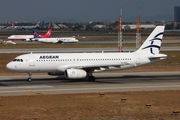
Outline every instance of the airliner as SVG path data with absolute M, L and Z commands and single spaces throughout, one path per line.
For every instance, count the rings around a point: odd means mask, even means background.
M 128 69 L 148 64 L 157 61 L 162 60 L 167 58 L 167 54 L 159 54 L 162 41 L 164 30 L 164 26 L 157 26 L 148 37 L 138 50 L 137 50 L 133 52 L 119 52 L 103 53 L 105 52 L 99 53 L 35 53 L 25 54 L 18 56 L 12 61 L 10 62 L 6 65 L 7 69 L 14 71 L 21 72 L 27 72 L 29 75 L 27 81 L 31 81 L 32 79 L 32 73 L 35 72 L 46 72 L 50 75 L 57 75 L 55 76 L 63 75 L 68 79 L 82 79 L 86 78 L 90 81 L 95 81 L 95 77 L 93 75 L 94 72 L 97 72 L 107 70 L 119 70 Z
M 50 29 L 51 30 L 48 35 L 48 31 L 44 36 L 40 35 L 39 36 L 36 32 L 32 33 L 34 34 L 34 38 L 30 40 L 32 41 L 36 41 L 44 43 L 76 43 L 80 41 L 78 40 L 74 37 L 65 37 L 55 38 L 51 38 L 52 27 L 51 29 Z
M 8 40 L 31 40 L 29 39 L 34 38 L 34 36 L 32 35 L 10 35 L 8 38 Z
M 44 23 L 44 21 L 39 21 L 36 25 L 24 26 L 15 26 L 13 22 L 11 23 L 13 28 L 20 30 L 34 29 L 41 27 L 43 27 Z
M 80 41 L 73 37 L 64 37 L 62 38 L 36 38 L 32 39 L 32 41 L 36 41 L 46 43 L 76 43 Z
M 42 35 L 38 35 L 37 32 L 33 30 L 32 33 L 34 35 L 12 35 L 7 38 L 10 40 L 22 40 L 31 41 L 31 39 L 38 37 L 42 37 L 40 36 L 45 37 L 51 37 L 52 29 L 50 28 L 47 32 L 46 34 Z

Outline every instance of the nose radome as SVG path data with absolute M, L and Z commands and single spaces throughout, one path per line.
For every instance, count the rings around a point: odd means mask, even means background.
M 10 69 L 10 64 L 9 62 L 6 66 L 7 69 Z
M 7 69 L 12 70 L 13 70 L 13 65 L 10 63 L 9 62 L 6 66 Z

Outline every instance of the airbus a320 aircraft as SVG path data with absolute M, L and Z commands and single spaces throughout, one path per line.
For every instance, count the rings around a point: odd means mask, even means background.
M 32 31 L 32 34 L 34 35 L 12 35 L 8 37 L 8 40 L 22 40 L 31 41 L 31 39 L 33 39 L 35 37 L 51 37 L 52 29 L 49 29 L 46 34 L 42 35 L 38 35 L 36 31 Z
M 34 30 L 32 31 L 33 37 L 34 38 L 26 39 L 26 41 L 30 42 L 31 40 L 31 42 L 35 40 L 33 39 L 40 38 L 48 38 L 52 37 L 52 28 L 50 28 L 45 34 L 41 35 L 40 35 L 35 31 Z
M 76 43 L 80 41 L 73 37 L 64 37 L 62 38 L 36 38 L 32 39 L 32 40 L 44 43 Z
M 41 27 L 43 27 L 44 23 L 44 21 L 39 21 L 36 25 L 24 26 L 15 26 L 13 21 L 11 24 L 12 24 L 12 28 L 14 28 L 20 30 L 26 30 L 31 29 L 29 30 L 35 29 Z
M 130 53 L 121 52 L 121 53 L 116 52 L 110 53 L 34 53 L 21 55 L 17 57 L 12 61 L 7 64 L 6 66 L 9 70 L 21 72 L 25 72 L 29 73 L 29 76 L 28 81 L 31 81 L 31 73 L 34 72 L 46 72 L 50 75 L 60 75 L 64 74 L 66 78 L 71 79 L 77 79 L 88 78 L 90 82 L 91 81 L 95 81 L 95 77 L 93 76 L 93 72 L 95 72 L 107 70 L 128 69 L 154 62 L 156 61 L 166 59 L 167 55 L 159 53 L 163 35 L 164 30 L 164 26 L 157 26 L 137 51 Z
M 75 43 L 79 42 L 76 38 L 72 37 L 67 37 L 55 38 L 51 38 L 51 36 L 52 28 L 48 30 L 50 31 L 48 32 L 44 35 L 38 35 L 37 32 L 35 32 L 33 33 L 34 37 L 35 38 L 31 39 L 31 41 L 35 41 L 45 43 Z
M 8 40 L 26 40 L 29 41 L 32 37 L 33 39 L 33 35 L 10 35 L 8 38 Z

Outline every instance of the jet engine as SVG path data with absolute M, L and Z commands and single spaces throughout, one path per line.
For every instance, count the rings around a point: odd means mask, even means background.
M 28 38 L 25 40 L 28 42 L 30 42 L 30 39 Z
M 74 79 L 85 78 L 87 75 L 86 71 L 85 71 L 81 69 L 69 69 L 65 70 L 65 77 L 69 79 Z

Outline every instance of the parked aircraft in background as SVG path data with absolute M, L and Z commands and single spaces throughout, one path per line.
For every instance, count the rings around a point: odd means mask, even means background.
M 43 27 L 44 23 L 44 21 L 42 21 L 38 22 L 36 25 L 24 26 L 15 26 L 15 24 L 13 22 L 11 23 L 13 28 L 20 30 L 25 30 L 30 29 L 30 30 Z
M 132 24 L 128 25 L 122 25 L 122 29 L 124 30 L 135 29 L 137 28 L 137 25 L 135 24 Z M 153 29 L 157 26 L 153 24 L 141 24 L 140 28 L 141 26 L 141 29 Z
M 89 81 L 94 81 L 95 77 L 93 76 L 93 72 L 95 72 L 107 70 L 127 69 L 132 68 L 150 63 L 161 60 L 166 59 L 167 55 L 159 53 L 162 41 L 164 30 L 164 26 L 157 26 L 137 51 L 129 53 L 129 52 L 125 53 L 127 52 L 99 53 L 34 53 L 21 55 L 17 57 L 12 61 L 7 64 L 6 66 L 9 70 L 21 72 L 28 72 L 29 76 L 28 81 L 31 81 L 31 78 L 32 72 L 46 72 L 50 75 L 55 75 L 59 76 L 64 74 L 66 78 L 71 79 L 80 79 L 88 77 Z
M 34 38 L 30 40 L 33 41 L 34 41 L 46 43 L 75 43 L 79 42 L 76 38 L 72 37 L 68 37 L 58 38 L 51 38 L 51 36 L 52 28 L 50 28 L 48 32 L 44 35 L 38 35 L 37 32 L 33 32 Z
M 49 29 L 46 34 L 42 35 L 38 35 L 36 31 L 32 30 L 34 31 L 32 31 L 33 35 L 12 35 L 8 37 L 8 40 L 22 40 L 31 41 L 31 39 L 38 37 L 42 37 L 40 36 L 45 37 L 51 37 L 52 29 Z
M 76 43 L 80 41 L 73 37 L 64 37 L 62 38 L 35 38 L 31 40 L 45 43 Z
M 35 37 L 32 35 L 10 35 L 8 38 L 8 40 L 29 40 Z

